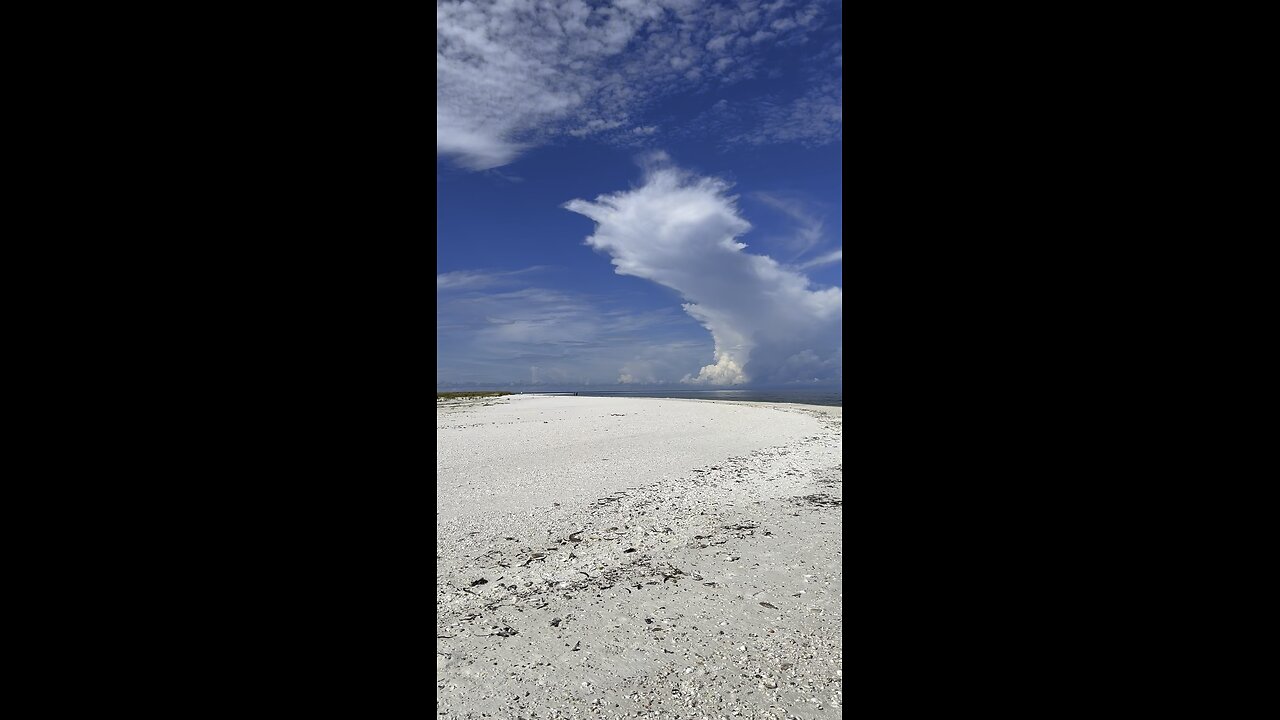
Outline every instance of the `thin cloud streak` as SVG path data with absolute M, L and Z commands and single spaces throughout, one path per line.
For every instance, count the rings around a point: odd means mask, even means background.
M 440 297 L 437 319 L 437 385 L 530 383 L 530 364 L 538 366 L 538 382 L 549 384 L 615 384 L 621 382 L 656 382 L 677 377 L 711 349 L 699 327 L 673 308 L 635 313 L 615 306 L 606 298 L 592 298 L 576 293 L 532 286 L 499 290 L 473 287 L 456 287 Z
M 799 268 L 804 269 L 835 263 L 842 262 L 842 249 L 838 249 L 829 253 L 825 254 L 799 265 Z
M 546 266 L 533 266 L 519 270 L 505 271 L 473 270 L 467 271 L 455 271 L 437 274 L 437 292 L 446 291 L 475 289 L 497 285 L 508 282 L 518 276 L 546 269 Z
M 794 259 L 803 255 L 821 243 L 823 236 L 824 225 L 822 220 L 811 214 L 800 202 L 764 192 L 754 192 L 751 197 L 766 204 L 792 218 L 798 225 L 796 235 L 791 244 Z

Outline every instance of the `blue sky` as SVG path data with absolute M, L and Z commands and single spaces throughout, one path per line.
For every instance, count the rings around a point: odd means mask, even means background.
M 834 386 L 841 382 L 842 222 L 841 193 L 842 65 L 840 4 L 826 2 L 552 2 L 438 2 L 437 12 L 437 387 L 512 385 L 726 387 L 772 385 Z

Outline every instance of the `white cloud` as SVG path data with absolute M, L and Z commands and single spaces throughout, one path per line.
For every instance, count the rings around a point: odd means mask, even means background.
M 737 54 L 712 62 L 710 69 L 724 74 L 714 76 L 730 82 L 745 76 L 758 75 L 771 78 L 788 77 L 786 84 L 772 86 L 775 92 L 762 96 L 744 96 L 736 93 L 734 100 L 710 97 L 701 111 L 679 123 L 667 127 L 666 134 L 671 137 L 694 139 L 713 143 L 723 150 L 737 150 L 743 145 L 798 144 L 807 147 L 818 147 L 842 140 L 842 88 L 840 76 L 841 44 L 837 39 L 804 56 L 806 68 L 803 79 L 797 79 L 779 67 L 755 63 L 751 54 Z M 796 30 L 789 37 L 802 38 L 803 33 Z
M 525 179 L 520 176 L 503 172 L 495 168 L 487 171 L 488 175 L 499 178 L 509 183 L 522 183 Z
M 577 137 L 583 137 L 604 131 L 616 128 L 624 124 L 622 120 L 617 120 L 607 121 L 599 119 L 592 119 L 583 126 L 569 130 L 567 134 Z
M 509 0 L 494 2 L 437 2 L 437 152 L 471 170 L 483 170 L 511 163 L 526 149 L 564 134 L 610 140 L 627 132 L 653 100 L 666 94 L 694 89 L 705 83 L 734 83 L 754 76 L 770 46 L 759 41 L 776 35 L 764 27 L 785 26 L 776 41 L 801 40 L 823 13 L 812 3 L 794 14 L 806 23 L 783 16 L 799 3 L 786 0 L 762 8 L 755 2 L 707 3 L 684 0 L 619 0 L 610 5 L 571 0 Z
M 623 364 L 619 371 L 617 382 L 621 384 L 635 384 L 662 385 L 673 381 L 683 375 L 692 364 L 696 364 L 697 358 L 708 350 L 703 343 L 684 342 L 664 344 L 645 347 L 638 350 L 633 357 Z
M 631 382 L 660 382 L 678 377 L 710 351 L 710 343 L 699 326 L 674 308 L 642 312 L 625 310 L 604 299 L 517 283 L 518 273 L 497 274 L 490 271 L 470 270 L 444 274 L 449 291 L 438 293 L 437 328 L 437 382 L 451 385 L 531 383 L 530 366 L 537 366 L 537 381 L 546 384 L 615 384 L 622 373 L 631 376 Z M 478 281 L 457 282 L 465 278 L 483 278 Z
M 807 269 L 833 263 L 842 262 L 842 249 L 838 249 L 802 263 L 799 267 L 802 269 Z
M 707 42 L 705 46 L 707 50 L 714 52 L 721 52 L 725 51 L 730 42 L 734 39 L 735 35 L 731 34 L 722 35 L 718 36 Z
M 545 266 L 534 266 L 524 269 L 509 271 L 477 270 L 455 271 L 437 274 L 437 291 L 467 290 L 488 287 L 511 281 L 514 277 L 545 269 Z
M 762 202 L 792 218 L 797 224 L 796 234 L 789 246 L 794 257 L 798 257 L 812 249 L 822 241 L 824 228 L 822 220 L 817 217 L 800 201 L 766 192 L 756 192 L 750 196 Z
M 683 309 L 711 332 L 714 343 L 714 362 L 687 376 L 685 381 L 721 385 L 751 382 L 771 383 L 818 377 L 837 378 L 840 368 L 842 289 L 810 290 L 808 278 L 768 257 L 742 252 L 746 246 L 737 239 L 752 227 L 741 215 L 725 181 L 684 172 L 665 162 L 665 154 L 647 156 L 644 184 L 636 189 L 598 196 L 593 202 L 575 199 L 564 206 L 597 222 L 587 244 L 610 255 L 617 273 L 644 278 L 678 291 L 687 302 Z
M 753 144 L 765 144 L 794 142 L 808 146 L 818 146 L 842 140 L 842 87 L 838 79 L 813 86 L 802 95 L 785 104 L 766 104 L 760 112 L 759 122 L 747 132 L 732 138 L 732 142 L 747 142 Z
M 437 152 L 455 155 L 458 163 L 471 170 L 484 170 L 509 164 L 525 147 L 502 140 L 501 133 L 472 127 L 465 127 L 459 119 L 441 114 L 438 110 L 437 119 Z
M 437 275 L 437 291 L 481 287 L 491 284 L 493 280 L 492 276 L 484 273 L 465 271 L 455 271 Z

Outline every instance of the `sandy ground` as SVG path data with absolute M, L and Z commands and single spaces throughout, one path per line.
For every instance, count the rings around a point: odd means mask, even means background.
M 841 714 L 841 407 L 667 399 L 520 396 L 437 403 L 437 716 L 452 718 L 539 719 L 563 717 L 746 718 L 835 718 Z

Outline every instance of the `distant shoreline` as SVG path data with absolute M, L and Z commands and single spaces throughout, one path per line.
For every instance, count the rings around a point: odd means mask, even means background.
M 634 397 L 647 398 L 735 401 L 843 407 L 842 390 L 732 389 L 702 390 L 643 390 L 539 389 L 504 390 L 514 396 L 559 395 L 575 395 L 583 397 L 628 398 Z
M 842 407 L 842 393 L 835 391 L 828 392 L 823 391 L 725 390 L 693 391 L 602 391 L 578 390 L 577 395 L 585 397 L 600 397 L 619 398 L 636 397 L 753 402 L 812 405 Z

